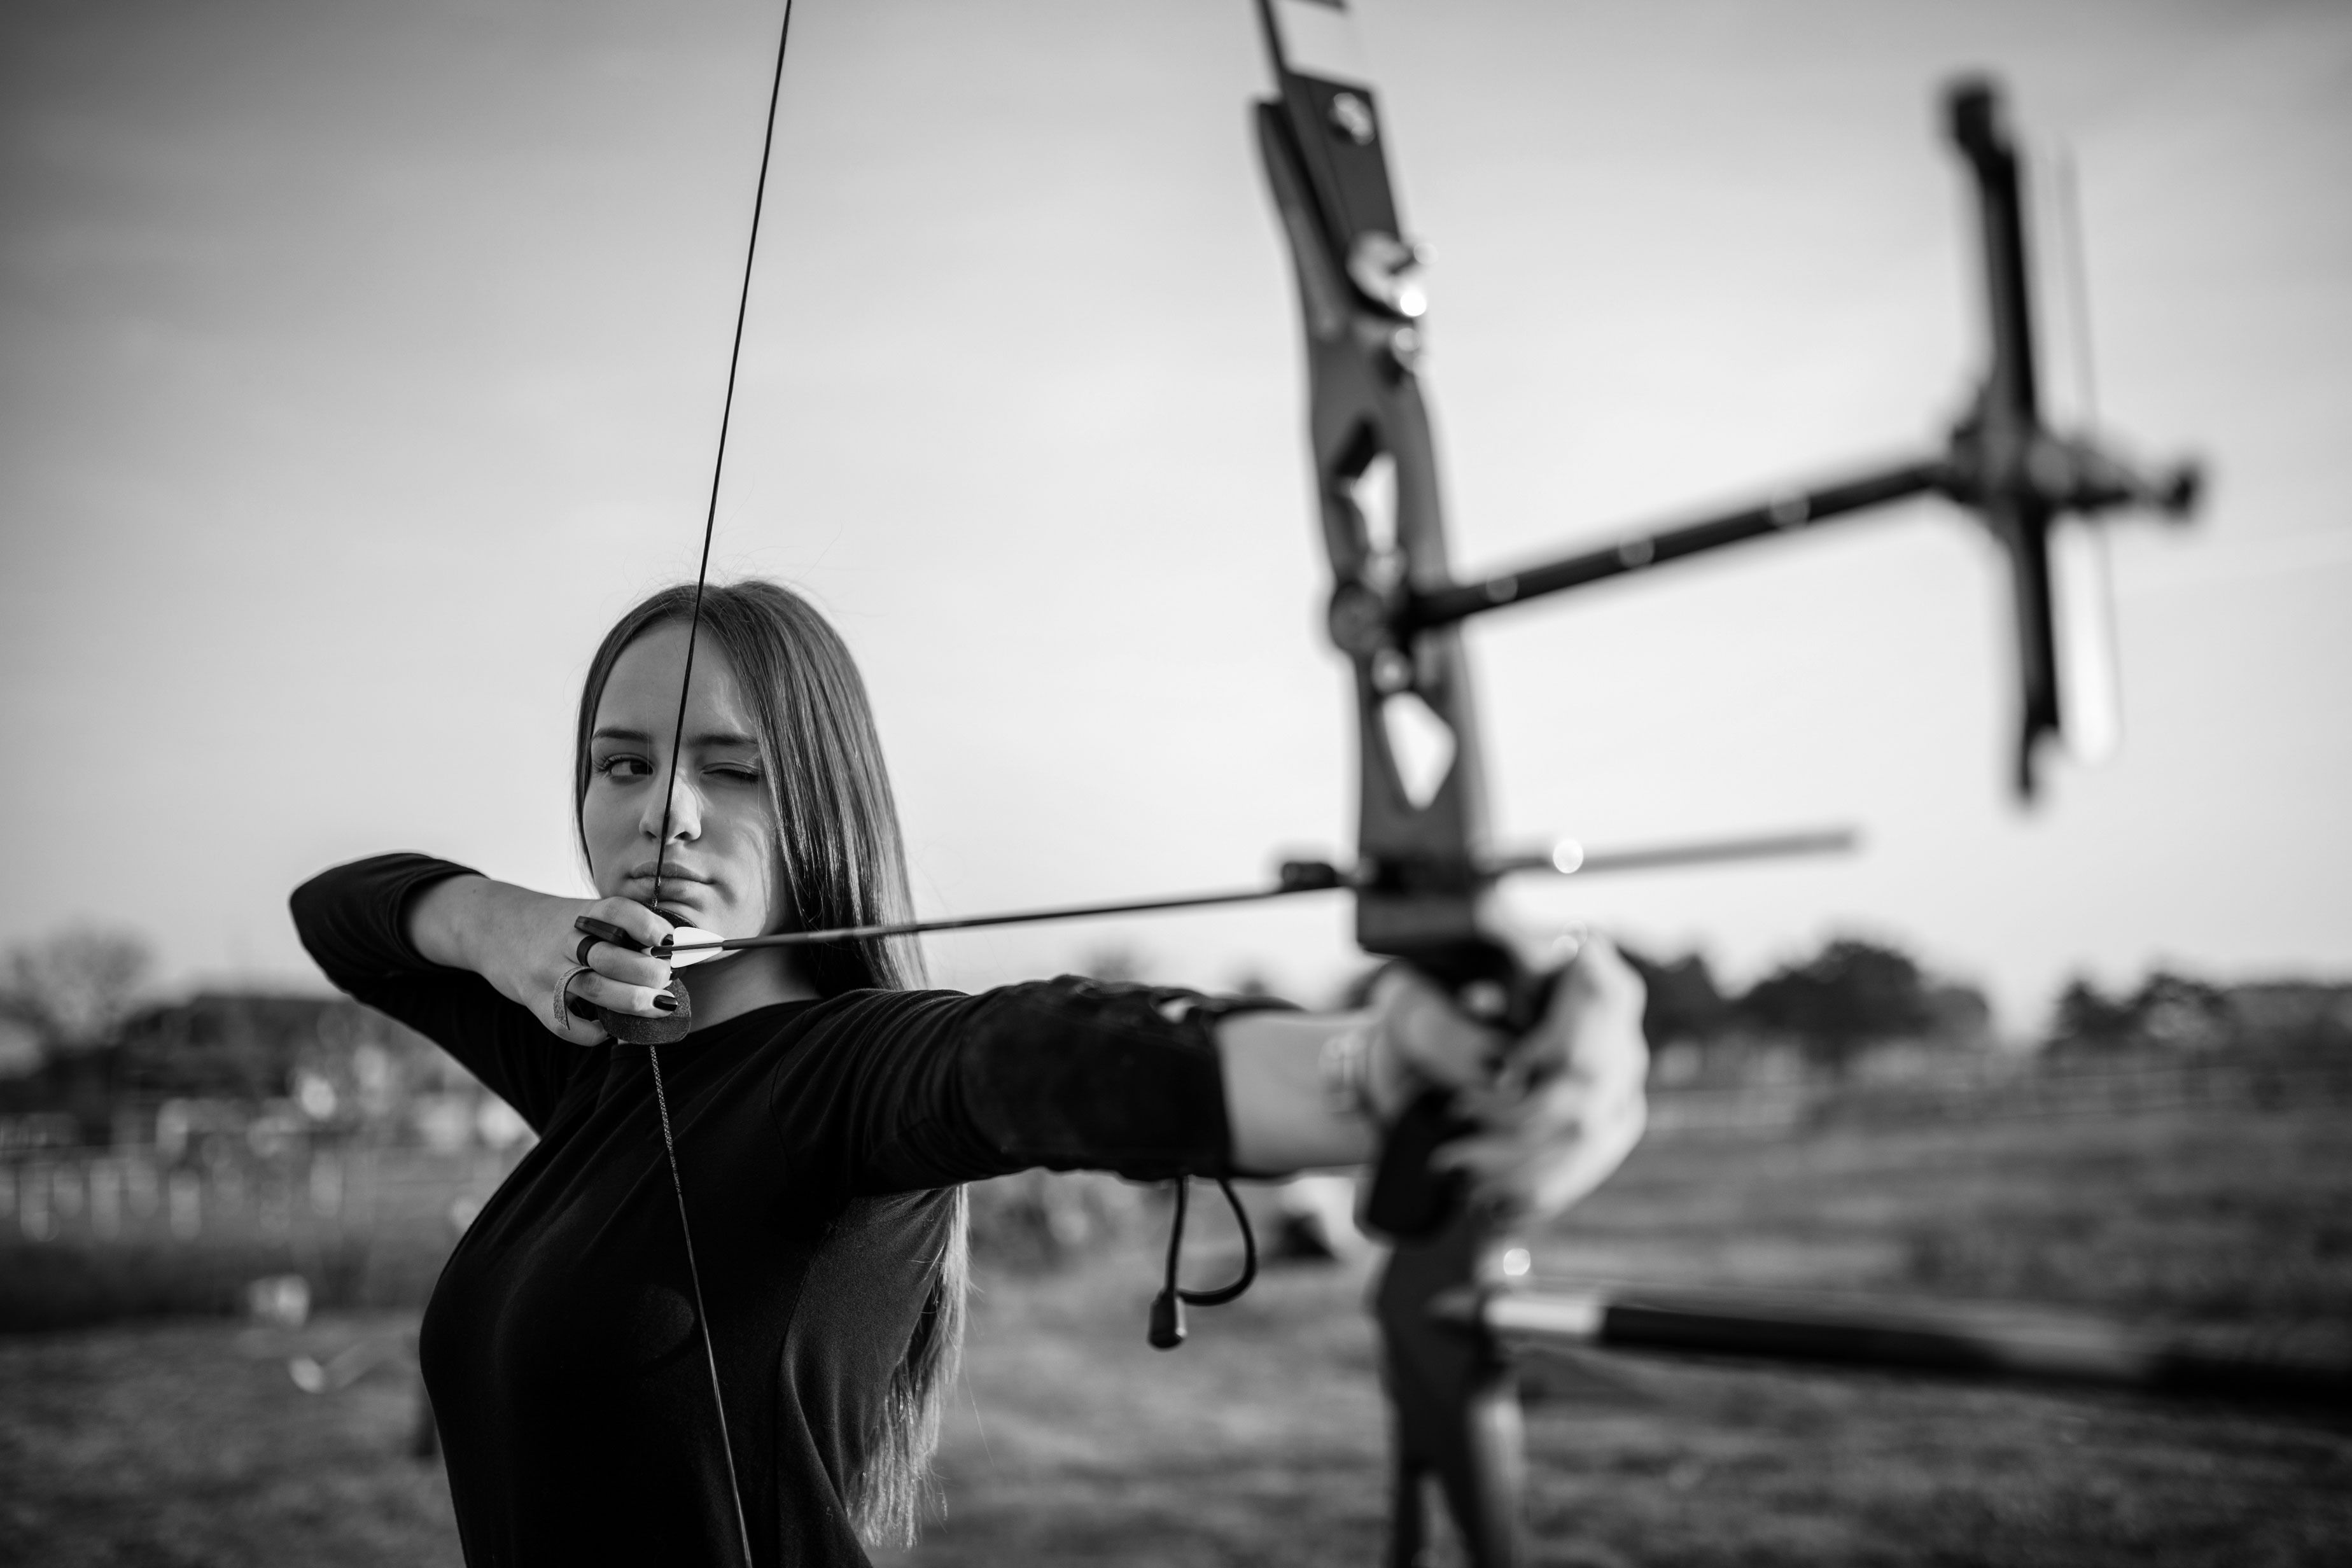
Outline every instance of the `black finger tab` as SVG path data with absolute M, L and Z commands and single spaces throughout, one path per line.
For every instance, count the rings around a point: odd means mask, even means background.
M 673 979 L 666 993 L 678 1003 L 676 1011 L 651 1017 L 640 1015 L 598 1008 L 599 1020 L 615 1041 L 630 1044 L 656 1045 L 671 1043 L 684 1038 L 692 1026 L 690 998 L 677 979 Z
M 583 914 L 574 921 L 574 929 L 593 940 L 611 943 L 630 952 L 640 952 L 646 951 L 645 944 L 619 926 Z

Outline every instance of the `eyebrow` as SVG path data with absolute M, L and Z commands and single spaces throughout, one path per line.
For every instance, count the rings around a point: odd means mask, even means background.
M 708 731 L 688 737 L 686 743 L 689 748 L 745 747 L 757 749 L 759 742 L 756 737 L 736 731 Z M 614 726 L 602 726 L 593 732 L 591 741 L 607 741 L 642 744 L 652 744 L 654 737 L 643 731 Z

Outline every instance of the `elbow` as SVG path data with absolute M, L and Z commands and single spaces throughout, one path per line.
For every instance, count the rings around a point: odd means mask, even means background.
M 296 887 L 288 897 L 288 912 L 299 942 L 315 962 L 321 962 L 321 948 L 331 944 L 331 934 L 337 925 L 338 911 L 348 900 L 347 879 L 351 867 L 340 866 L 317 874 Z

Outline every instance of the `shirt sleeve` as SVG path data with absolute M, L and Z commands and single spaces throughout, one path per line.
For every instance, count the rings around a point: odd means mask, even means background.
M 845 1197 L 922 1189 L 1034 1168 L 1108 1170 L 1136 1179 L 1234 1173 L 1215 1021 L 1234 1006 L 1183 990 L 1101 984 L 1069 976 L 971 994 L 861 991 L 826 1002 L 804 1016 L 803 1037 L 781 1061 L 772 1084 L 772 1110 L 789 1165 Z
M 301 942 L 333 985 L 434 1040 L 519 1112 L 534 1130 L 542 1131 L 589 1053 L 558 1039 L 523 1008 L 501 996 L 478 974 L 433 963 L 417 952 L 405 933 L 408 904 L 420 891 L 453 877 L 478 874 L 467 867 L 415 853 L 395 853 L 357 861 L 325 871 L 297 889 L 289 901 Z

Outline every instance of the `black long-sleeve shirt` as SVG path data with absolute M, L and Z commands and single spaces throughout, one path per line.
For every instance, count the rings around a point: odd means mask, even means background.
M 1229 1171 L 1229 1136 L 1211 1019 L 1178 993 L 1064 979 L 979 994 L 865 991 L 765 1007 L 695 1031 L 660 1054 L 718 1370 L 754 1554 L 762 1564 L 864 1564 L 845 1502 L 947 1238 L 954 1184 L 1033 1166 L 1105 1168 L 1140 1179 Z M 425 1313 L 420 1344 L 467 1563 L 735 1563 L 740 1553 L 676 1200 L 664 1159 L 646 1048 L 570 1046 L 475 974 L 432 965 L 407 941 L 404 913 L 416 891 L 467 868 L 412 854 L 339 867 L 297 889 L 291 904 L 303 943 L 336 985 L 438 1042 L 522 1115 L 541 1138 L 477 1217 L 451 1255 Z

